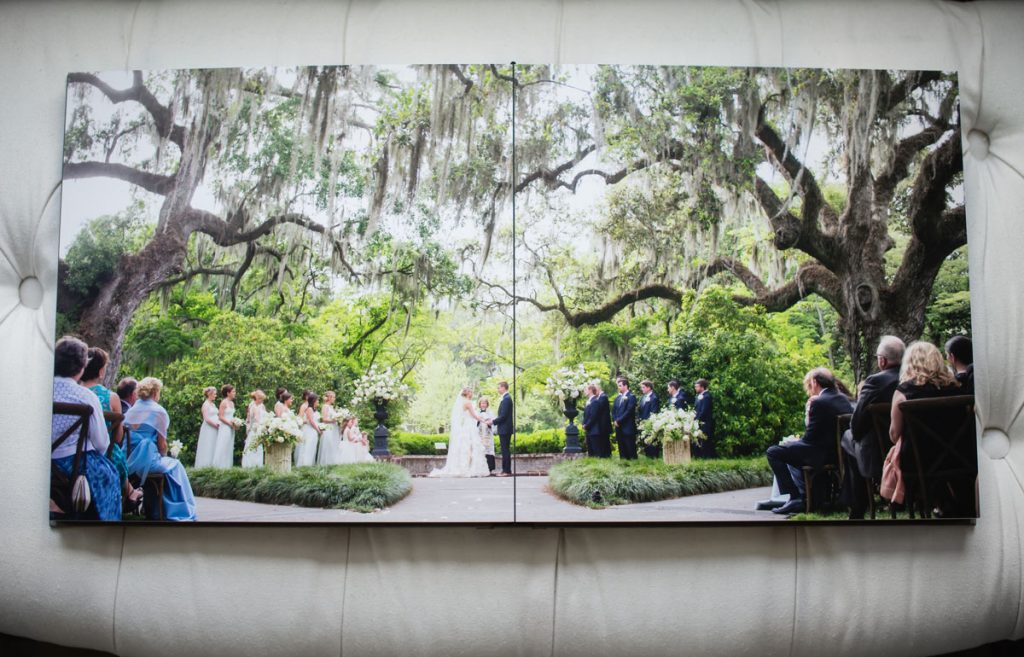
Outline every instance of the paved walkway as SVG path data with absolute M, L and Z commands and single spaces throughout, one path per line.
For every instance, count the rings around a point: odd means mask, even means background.
M 332 522 L 355 523 L 400 522 L 420 523 L 425 522 L 507 523 L 513 521 L 513 511 L 518 522 L 584 523 L 593 522 L 750 521 L 776 521 L 784 519 L 771 513 L 753 511 L 754 503 L 769 496 L 770 488 L 757 488 L 595 510 L 565 502 L 547 491 L 547 477 L 527 476 L 514 478 L 440 479 L 414 478 L 412 493 L 389 509 L 367 514 L 342 510 L 273 505 L 197 497 L 197 514 L 200 521 L 257 522 Z

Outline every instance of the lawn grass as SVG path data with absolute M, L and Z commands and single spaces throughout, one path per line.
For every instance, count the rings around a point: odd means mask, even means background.
M 189 469 L 188 474 L 195 496 L 283 505 L 294 505 L 317 508 L 336 508 L 366 513 L 392 505 L 405 497 L 412 489 L 411 477 L 403 467 L 389 463 L 358 463 L 344 465 L 299 467 L 286 474 L 273 473 L 265 468 L 237 468 L 223 469 L 209 468 Z
M 549 474 L 549 486 L 556 495 L 572 503 L 593 508 L 601 508 L 605 506 L 653 501 L 771 485 L 772 475 L 763 456 L 747 458 L 700 460 L 680 465 L 669 465 L 659 460 L 641 458 L 634 461 L 611 459 L 583 458 L 560 463 L 552 467 Z

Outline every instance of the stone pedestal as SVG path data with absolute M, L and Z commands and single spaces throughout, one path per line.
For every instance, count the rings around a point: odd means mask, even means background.
M 689 438 L 680 440 L 668 441 L 663 444 L 663 459 L 666 464 L 678 464 L 689 463 L 691 460 L 691 447 Z

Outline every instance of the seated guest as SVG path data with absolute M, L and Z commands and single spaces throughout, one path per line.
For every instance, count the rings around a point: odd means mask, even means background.
M 643 394 L 638 404 L 637 413 L 637 421 L 641 422 L 648 419 L 653 415 L 660 411 L 660 401 L 653 389 L 653 383 L 649 380 L 645 380 L 640 383 L 641 390 Z M 661 456 L 661 447 L 658 445 L 652 445 L 644 444 L 644 453 L 649 458 L 657 458 Z
M 101 383 L 106 374 L 109 357 L 105 350 L 95 347 L 88 349 L 88 362 L 79 383 L 96 394 L 104 411 L 120 414 L 124 412 L 119 395 L 111 391 Z M 123 442 L 124 430 L 123 421 L 112 427 L 112 422 L 105 422 L 112 443 L 107 455 L 118 471 L 122 488 L 132 506 L 138 506 L 143 494 L 142 489 L 133 487 L 128 480 L 127 457 Z
M 945 348 L 947 359 L 954 372 L 955 377 L 961 387 L 961 394 L 974 394 L 973 369 L 973 348 L 971 340 L 964 336 L 955 336 L 946 343 Z
M 118 384 L 116 390 L 121 402 L 122 408 L 122 413 L 127 411 L 137 400 L 137 380 L 131 377 L 124 377 Z
M 165 409 L 159 404 L 162 382 L 154 377 L 147 377 L 138 383 L 137 391 L 139 399 L 125 416 L 125 423 L 131 428 L 134 444 L 134 448 L 128 460 L 129 471 L 140 477 L 143 484 L 150 472 L 165 474 L 165 483 L 163 491 L 163 505 L 167 520 L 196 520 L 196 508 L 194 496 L 184 468 L 180 461 L 166 455 L 168 450 L 166 438 L 169 426 L 169 417 Z
M 88 440 L 85 445 L 79 466 L 79 474 L 84 474 L 88 482 L 98 519 L 108 521 L 120 521 L 122 516 L 121 489 L 120 480 L 115 466 L 105 455 L 110 443 L 109 435 L 103 417 L 103 409 L 95 393 L 78 384 L 88 362 L 88 345 L 74 337 L 63 337 L 55 344 L 53 401 L 89 405 L 93 410 L 88 419 Z M 70 478 L 72 472 L 80 433 L 73 433 L 51 452 L 52 463 Z M 77 417 L 55 413 L 52 418 L 51 444 L 75 423 Z M 66 514 L 71 509 L 62 509 Z
M 868 503 L 865 479 L 881 480 L 883 456 L 880 452 L 878 438 L 875 433 L 872 419 L 867 409 L 871 404 L 891 402 L 899 381 L 899 373 L 905 349 L 904 341 L 894 336 L 883 336 L 876 350 L 876 360 L 879 371 L 866 378 L 861 385 L 850 426 L 843 434 L 841 442 L 846 462 L 846 476 L 843 483 L 843 498 L 850 507 L 850 519 L 863 519 Z
M 848 398 L 837 390 L 834 375 L 826 368 L 817 368 L 808 372 L 805 378 L 805 386 L 813 398 L 808 409 L 807 426 L 801 439 L 784 445 L 773 445 L 767 449 L 768 463 L 777 479 L 780 492 L 791 496 L 788 503 L 772 511 L 779 514 L 791 514 L 804 510 L 803 492 L 794 480 L 789 467 L 799 468 L 803 466 L 819 467 L 833 461 L 836 422 L 837 416 L 852 412 L 853 408 Z
M 903 414 L 899 407 L 900 403 L 907 400 L 953 396 L 965 394 L 957 380 L 945 365 L 942 355 L 937 347 L 927 342 L 919 341 L 911 344 L 906 350 L 900 372 L 900 382 L 893 395 L 890 422 L 890 440 L 894 444 L 901 440 L 904 424 Z M 940 516 L 943 505 L 949 510 L 957 500 L 935 501 L 939 506 Z M 973 490 L 962 493 L 965 501 L 968 495 L 973 496 Z M 973 515 L 973 509 L 964 509 L 964 515 Z M 968 505 L 973 507 L 973 501 Z

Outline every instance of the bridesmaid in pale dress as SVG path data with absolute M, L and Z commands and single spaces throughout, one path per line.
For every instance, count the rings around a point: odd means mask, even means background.
M 314 393 L 309 393 L 302 415 L 303 419 L 302 432 L 303 440 L 297 447 L 295 451 L 295 463 L 296 467 L 315 465 L 319 439 L 322 431 L 317 419 L 316 405 L 319 397 Z
M 339 418 L 335 413 L 333 405 L 336 398 L 334 391 L 325 391 L 324 396 L 324 403 L 321 410 L 321 424 L 323 431 L 320 440 L 319 452 L 317 456 L 317 463 L 324 465 L 331 465 L 341 463 L 341 440 L 339 428 Z
M 306 410 L 309 405 L 308 399 L 312 392 L 312 391 L 307 389 L 302 391 L 300 405 L 298 411 L 298 415 L 300 424 L 305 424 Z
M 235 410 L 234 400 L 237 393 L 233 385 L 225 384 L 221 390 L 223 398 L 219 407 L 219 415 L 220 425 L 214 450 L 212 466 L 218 468 L 232 468 L 234 460 L 233 456 L 235 436 L 234 416 Z
M 203 392 L 205 399 L 202 405 L 202 424 L 200 429 L 196 448 L 195 467 L 208 467 L 212 465 L 217 436 L 220 425 L 217 407 L 213 401 L 216 395 L 216 388 L 208 385 Z
M 246 423 L 247 435 L 245 447 L 242 457 L 242 468 L 249 468 L 260 467 L 264 465 L 264 457 L 262 444 L 253 450 L 248 450 L 251 443 L 251 437 L 266 414 L 266 409 L 263 404 L 267 396 L 262 390 L 258 389 L 249 394 L 252 400 L 249 405 L 247 411 Z
M 279 389 L 278 396 L 278 401 L 275 405 L 274 412 L 276 417 L 282 417 L 292 413 L 291 408 L 294 399 L 290 392 L 285 389 Z

